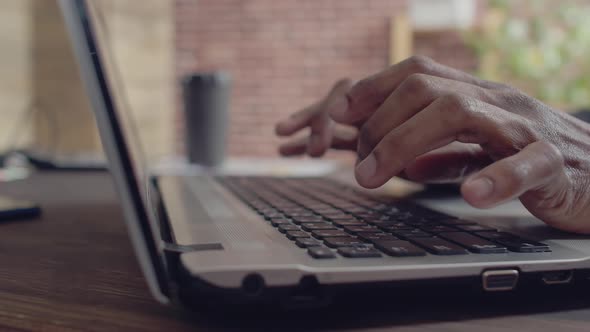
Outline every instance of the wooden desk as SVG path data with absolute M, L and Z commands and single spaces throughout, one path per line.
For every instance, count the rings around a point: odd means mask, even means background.
M 564 298 L 554 294 L 550 296 L 534 296 L 530 299 L 516 298 L 502 298 L 492 301 L 488 298 L 455 298 L 432 300 L 424 296 L 412 300 L 393 298 L 388 305 L 364 303 L 315 311 L 305 314 L 289 312 L 268 316 L 190 313 L 177 308 L 165 307 L 152 300 L 136 262 L 128 239 L 110 177 L 104 173 L 47 173 L 35 175 L 29 180 L 0 185 L 0 194 L 38 201 L 45 211 L 41 220 L 4 222 L 0 224 L 0 331 L 42 330 L 47 331 L 89 330 L 100 331 L 193 331 L 258 330 L 271 331 L 323 329 L 327 330 L 368 331 L 476 331 L 590 331 L 590 296 L 585 294 Z

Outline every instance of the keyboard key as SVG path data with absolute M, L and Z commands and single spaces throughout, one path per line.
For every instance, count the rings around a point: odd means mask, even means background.
M 347 247 L 342 247 L 338 248 L 338 253 L 344 257 L 353 258 L 369 258 L 382 257 L 381 253 L 371 246 L 369 245 L 357 245 L 353 246 Z
M 426 251 L 414 245 L 407 241 L 397 240 L 399 241 L 375 241 L 373 242 L 376 248 L 382 251 L 387 255 L 400 257 L 407 256 L 422 256 L 426 255 Z
M 456 255 L 467 254 L 467 250 L 455 244 L 449 242 L 445 240 L 438 238 L 415 238 L 410 241 L 425 249 L 429 252 L 436 255 Z
M 362 207 L 357 206 L 349 207 L 344 207 L 340 206 L 339 208 L 340 208 L 348 212 L 349 213 L 355 214 L 358 213 L 362 213 L 367 212 L 367 209 Z
M 321 242 L 311 238 L 297 238 L 296 237 L 295 242 L 299 247 L 304 248 L 315 247 L 320 246 L 323 244 Z
M 444 225 L 425 225 L 423 226 L 419 226 L 419 228 L 426 232 L 437 234 L 439 233 L 450 232 L 456 232 L 459 230 L 456 228 Z
M 354 219 L 350 218 L 352 219 L 333 220 L 332 223 L 333 224 L 337 226 L 343 227 L 344 226 L 361 226 L 366 224 L 361 221 L 356 219 Z
M 284 218 L 273 218 L 269 220 L 271 221 L 269 222 L 273 225 L 271 226 L 277 227 L 280 225 L 287 224 L 291 224 L 291 220 Z
M 374 226 L 370 225 L 363 225 L 359 226 L 344 226 L 343 229 L 347 232 L 352 234 L 363 233 L 368 233 L 366 232 L 373 233 L 380 232 L 382 231 L 378 228 Z
M 503 232 L 477 232 L 476 235 L 495 242 L 507 247 L 510 251 L 527 253 L 536 252 L 546 252 L 551 251 L 548 245 L 540 242 L 524 239 L 512 234 L 507 233 Z
M 409 225 L 415 226 L 416 227 L 424 225 L 432 225 L 433 223 L 432 221 L 419 217 L 413 217 L 403 220 L 403 222 Z
M 328 211 L 333 211 L 333 209 L 330 205 L 317 203 L 313 203 L 299 202 L 308 209 L 313 211 L 317 213 L 317 212 Z
M 411 226 L 401 223 L 397 222 L 399 223 L 384 225 L 380 225 L 379 228 L 384 231 L 387 232 L 395 232 L 397 231 L 412 230 L 416 228 Z
M 539 242 L 516 238 L 512 238 L 510 239 L 499 239 L 495 241 L 499 244 L 505 246 L 511 251 L 524 253 L 543 252 L 549 252 L 551 251 L 548 245 Z
M 323 238 L 324 244 L 325 244 L 329 247 L 336 248 L 346 246 L 365 244 L 362 240 L 348 236 L 346 237 L 327 237 Z
M 349 234 L 341 230 L 318 230 L 312 232 L 312 236 L 319 239 L 322 239 L 326 237 L 349 237 Z
M 285 233 L 289 231 L 298 231 L 301 229 L 297 226 L 292 224 L 282 224 L 278 226 L 278 230 L 283 233 Z
M 385 214 L 398 216 L 399 215 L 411 215 L 407 212 L 403 212 L 397 207 L 389 207 L 389 208 L 381 210 L 379 211 Z
M 326 216 L 327 215 L 331 214 L 338 215 L 343 214 L 340 210 L 330 207 L 330 208 L 312 209 L 315 213 Z
M 263 214 L 266 219 L 269 220 L 273 218 L 278 218 L 285 217 L 284 214 L 283 214 L 279 212 L 274 212 L 272 213 L 267 213 Z
M 374 211 L 369 211 L 371 212 L 355 213 L 354 214 L 355 216 L 362 219 L 378 219 L 382 217 L 383 215 L 378 212 Z M 386 216 L 387 220 L 389 217 L 390 216 Z
M 337 228 L 333 225 L 329 223 L 304 223 L 306 224 L 302 224 L 302 229 L 306 231 L 323 230 L 336 230 Z
M 495 229 L 490 227 L 479 225 L 475 224 L 477 225 L 460 225 L 454 226 L 457 228 L 464 231 L 473 232 L 487 232 L 489 231 L 494 232 L 498 231 Z
M 384 241 L 390 241 L 399 240 L 398 238 L 390 234 L 384 233 L 360 233 L 359 232 L 358 237 L 359 238 L 366 241 L 371 242 L 379 240 Z
M 312 217 L 316 215 L 314 213 L 310 211 L 305 211 L 307 212 L 284 212 L 287 216 L 292 217 Z
M 414 229 L 410 230 L 404 230 L 392 231 L 392 235 L 393 234 L 398 237 L 405 238 L 428 238 L 434 236 L 431 234 L 423 231 L 419 229 Z
M 516 235 L 504 232 L 475 232 L 474 234 L 478 236 L 488 240 L 493 241 L 496 239 L 505 238 L 512 238 L 517 237 Z
M 476 253 L 488 254 L 495 253 L 506 253 L 507 249 L 505 246 L 499 245 L 477 236 L 468 233 L 460 232 L 451 232 L 447 233 L 442 233 L 438 235 L 450 241 L 458 244 L 466 248 L 470 251 Z
M 326 213 L 321 215 L 324 216 L 322 217 L 332 220 L 340 220 L 342 219 L 347 220 L 351 218 L 352 216 L 352 215 L 344 213 Z
M 289 240 L 294 240 L 298 238 L 309 238 L 309 233 L 307 233 L 303 231 L 288 231 L 286 234 L 287 238 L 291 239 Z
M 397 207 L 393 206 L 388 205 L 390 204 L 384 203 L 377 203 L 371 206 L 370 207 L 370 208 L 376 211 L 382 212 L 384 211 L 388 211 L 392 209 L 396 209 L 397 211 Z
M 308 254 L 312 257 L 318 259 L 327 259 L 336 258 L 336 255 L 329 249 L 325 247 L 321 246 L 316 246 L 318 247 L 312 247 L 308 248 Z
M 370 218 L 365 218 L 365 220 L 371 220 L 379 221 L 377 220 L 384 221 L 395 222 L 392 218 L 391 216 L 383 214 L 379 215 L 377 215 Z
M 280 209 L 283 213 L 287 214 L 306 213 L 312 213 L 304 208 L 296 206 L 292 206 L 294 207 L 281 207 Z
M 298 224 L 307 223 L 315 223 L 325 221 L 321 216 L 308 216 L 306 217 L 294 217 L 292 218 L 294 223 Z

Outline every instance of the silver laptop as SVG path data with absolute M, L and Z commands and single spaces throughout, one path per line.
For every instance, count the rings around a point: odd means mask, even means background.
M 102 38 L 104 29 L 90 0 L 60 0 L 85 86 L 99 126 L 100 134 L 125 214 L 130 237 L 150 289 L 159 301 L 197 304 L 209 301 L 223 303 L 297 303 L 301 305 L 325 303 L 330 289 L 347 290 L 359 285 L 386 284 L 402 284 L 409 281 L 444 286 L 462 280 L 476 281 L 487 291 L 510 291 L 531 280 L 543 285 L 574 283 L 584 279 L 590 266 L 590 242 L 587 238 L 554 231 L 532 217 L 510 218 L 460 219 L 409 201 L 372 196 L 347 185 L 323 178 L 294 178 L 207 176 L 151 176 L 147 173 L 130 121 L 123 108 L 108 47 Z

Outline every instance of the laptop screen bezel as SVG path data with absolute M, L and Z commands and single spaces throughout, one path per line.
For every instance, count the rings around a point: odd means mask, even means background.
M 131 155 L 125 137 L 109 85 L 107 74 L 104 68 L 101 50 L 96 38 L 93 19 L 86 0 L 60 0 L 60 5 L 65 18 L 66 26 L 73 44 L 73 50 L 79 66 L 82 79 L 86 88 L 97 123 L 101 139 L 109 164 L 109 168 L 122 201 L 125 219 L 135 252 L 149 287 L 156 298 L 162 302 L 168 302 L 168 292 L 165 266 L 157 240 L 154 224 L 150 218 L 154 218 L 147 209 L 141 191 L 148 188 L 141 188 L 134 169 Z

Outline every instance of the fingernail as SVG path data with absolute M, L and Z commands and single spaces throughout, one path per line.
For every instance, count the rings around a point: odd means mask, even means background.
M 363 180 L 367 180 L 375 175 L 377 168 L 377 161 L 374 155 L 375 154 L 371 154 L 361 162 L 358 165 L 356 169 L 357 173 Z
M 474 199 L 481 201 L 486 199 L 490 197 L 492 193 L 494 188 L 493 183 L 490 178 L 484 177 L 474 179 L 465 184 L 465 190 L 466 190 L 472 193 Z

